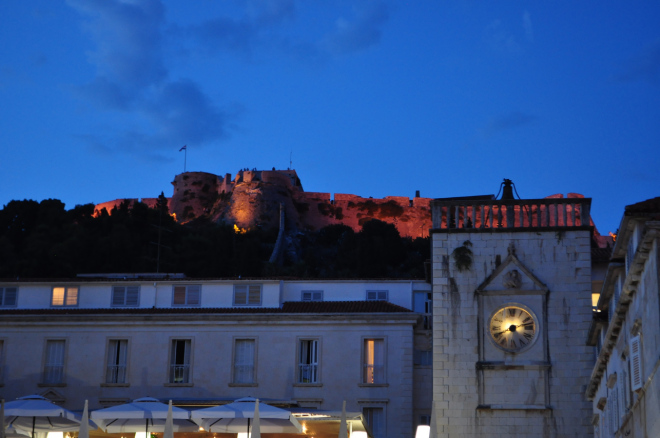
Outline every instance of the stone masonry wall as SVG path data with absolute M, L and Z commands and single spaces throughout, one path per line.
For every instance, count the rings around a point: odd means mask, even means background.
M 590 406 L 583 396 L 593 363 L 593 355 L 584 338 L 591 320 L 591 291 L 590 232 L 585 230 L 528 232 L 453 232 L 432 233 L 433 257 L 434 380 L 433 387 L 439 438 L 481 438 L 497 436 L 516 436 L 548 438 L 588 437 L 592 435 Z M 499 409 L 479 408 L 480 374 L 475 366 L 480 357 L 480 342 L 486 342 L 484 322 L 480 320 L 479 301 L 475 291 L 507 256 L 507 249 L 512 242 L 515 246 L 517 258 L 550 290 L 547 296 L 547 319 L 538 314 L 547 330 L 547 353 L 538 347 L 541 356 L 547 354 L 550 364 L 547 386 L 549 409 Z M 484 387 L 484 398 L 506 404 L 509 398 L 534 399 L 529 386 L 508 377 L 516 375 L 528 378 L 538 375 L 538 388 L 544 391 L 542 371 L 521 371 L 512 366 L 513 373 L 503 369 L 504 380 L 500 384 Z M 452 257 L 452 251 L 467 240 L 472 242 L 473 262 L 470 271 L 459 272 Z M 524 362 L 525 352 L 516 354 L 500 352 L 509 363 Z M 520 296 L 521 303 L 529 298 Z

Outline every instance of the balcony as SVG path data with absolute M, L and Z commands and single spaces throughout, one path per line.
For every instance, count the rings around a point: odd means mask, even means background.
M 431 202 L 434 231 L 462 230 L 467 231 L 489 230 L 487 231 L 520 229 L 524 230 L 535 229 L 549 229 L 586 228 L 590 226 L 590 198 L 546 198 L 542 199 L 508 200 L 473 199 L 455 199 L 447 200 L 439 199 Z

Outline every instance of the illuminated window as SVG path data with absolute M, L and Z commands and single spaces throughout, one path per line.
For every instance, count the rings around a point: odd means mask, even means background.
M 18 287 L 0 287 L 0 307 L 15 307 L 17 304 L 17 299 Z
M 321 290 L 305 290 L 307 291 L 302 291 L 301 301 L 323 301 L 323 291 Z
M 112 306 L 139 306 L 139 286 L 114 286 L 112 293 Z
M 173 306 L 199 306 L 201 302 L 201 285 L 178 285 L 174 286 L 173 293 Z
M 319 383 L 318 369 L 319 365 L 318 356 L 318 340 L 300 340 L 299 345 L 298 378 L 298 383 Z
M 116 339 L 108 341 L 108 360 L 106 374 L 106 383 L 112 383 L 117 384 L 126 383 L 127 360 L 128 340 L 123 340 Z
M 364 339 L 363 364 L 363 383 L 370 384 L 378 384 L 385 383 L 385 370 L 384 361 L 385 357 L 384 344 L 384 339 Z
M 367 291 L 367 300 L 372 300 L 387 301 L 388 299 L 388 291 L 386 290 L 369 290 L 371 291 Z
M 235 285 L 234 288 L 233 304 L 236 306 L 260 306 L 262 301 L 261 290 L 261 285 Z
M 233 383 L 242 384 L 251 384 L 255 383 L 255 339 L 236 339 L 234 346 L 234 358 Z
M 65 340 L 47 340 L 44 365 L 43 383 L 50 384 L 60 384 L 64 383 L 64 369 L 65 347 Z
M 169 383 L 180 384 L 186 384 L 191 382 L 190 377 L 191 351 L 191 339 L 173 339 L 171 343 L 171 354 L 169 380 Z
M 78 302 L 79 288 L 76 286 L 68 286 L 64 287 L 54 287 L 52 291 L 52 297 L 51 306 L 77 306 Z

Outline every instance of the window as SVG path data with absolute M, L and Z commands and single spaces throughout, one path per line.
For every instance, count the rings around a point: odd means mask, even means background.
M 388 299 L 388 291 L 386 290 L 370 290 L 372 291 L 367 291 L 367 300 L 380 300 L 387 301 Z
M 234 306 L 261 306 L 261 285 L 234 285 Z
M 415 291 L 413 297 L 414 297 L 413 308 L 414 311 L 422 314 L 422 318 L 421 329 L 428 330 L 432 330 L 432 293 L 424 291 Z
M 364 417 L 372 432 L 374 438 L 383 438 L 385 435 L 385 423 L 384 408 L 380 407 L 363 407 L 363 413 Z
M 0 307 L 13 307 L 17 305 L 17 299 L 18 287 L 0 287 Z
M 413 361 L 414 365 L 424 366 L 428 366 L 432 365 L 432 351 L 428 350 L 419 350 L 415 349 L 413 352 Z
M 78 306 L 78 298 L 79 290 L 77 286 L 72 287 L 68 286 L 66 287 L 54 287 L 52 293 L 52 297 L 51 306 Z
M 121 384 L 126 383 L 127 352 L 128 342 L 127 340 L 117 340 L 110 340 L 108 344 L 108 352 L 107 357 L 108 359 L 106 373 L 106 383 L 117 384 Z
M 363 383 L 372 384 L 378 384 L 385 383 L 384 356 L 384 339 L 364 339 L 363 366 Z
M 639 335 L 631 338 L 630 341 L 630 368 L 631 388 L 633 391 L 637 391 L 641 389 L 643 385 L 642 367 L 641 348 L 641 340 Z
M 139 286 L 114 286 L 112 293 L 112 306 L 139 306 Z
M 234 356 L 234 363 L 233 382 L 239 384 L 251 384 L 255 383 L 255 339 L 235 339 Z
M 43 379 L 43 383 L 48 384 L 60 384 L 64 383 L 64 368 L 65 346 L 65 340 L 47 340 L 46 347 Z
M 305 291 L 302 291 L 302 295 L 301 300 L 304 301 L 323 301 L 323 291 L 321 290 L 309 290 Z
M 4 382 L 4 340 L 0 340 L 0 383 Z
M 318 340 L 300 340 L 299 347 L 298 376 L 298 383 L 319 383 L 318 374 L 318 369 L 319 365 L 318 356 Z
M 169 375 L 169 383 L 180 384 L 185 384 L 190 383 L 191 343 L 191 340 L 187 339 L 173 339 L 171 346 L 170 372 Z
M 179 286 L 174 286 L 173 301 L 173 305 L 178 306 L 199 306 L 201 301 L 201 285 L 181 285 Z

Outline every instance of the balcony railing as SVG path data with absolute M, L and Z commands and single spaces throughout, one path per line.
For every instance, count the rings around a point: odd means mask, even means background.
M 459 200 L 433 200 L 431 204 L 434 229 L 513 229 L 562 227 L 564 228 L 585 227 L 590 225 L 590 198 L 547 198 L 543 199 L 509 200 L 475 200 L 471 199 Z
M 106 383 L 126 383 L 126 365 L 108 365 L 107 370 L 106 379 Z
M 190 383 L 189 378 L 189 365 L 175 364 L 177 365 L 171 365 L 170 374 L 170 383 Z
M 299 383 L 317 383 L 318 369 L 318 365 L 314 364 L 299 364 Z

